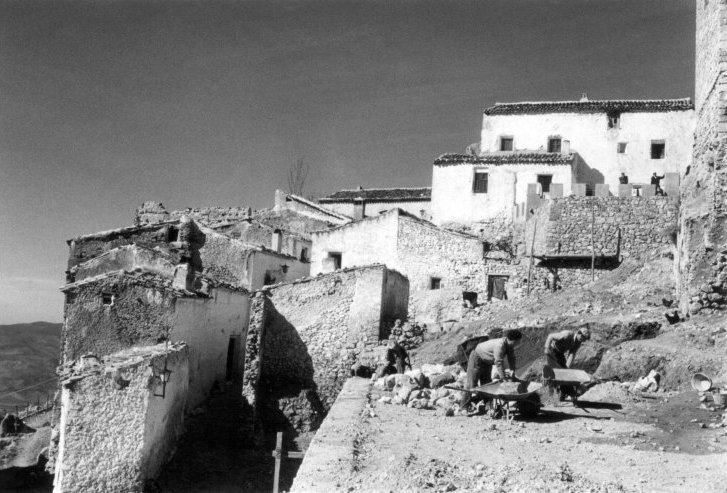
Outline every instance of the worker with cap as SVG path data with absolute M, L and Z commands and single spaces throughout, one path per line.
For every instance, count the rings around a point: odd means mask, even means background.
M 516 361 L 514 351 L 516 346 L 522 338 L 522 332 L 516 329 L 506 331 L 504 337 L 492 339 L 480 343 L 469 353 L 465 389 L 471 389 L 481 384 L 491 383 L 492 379 L 493 365 L 500 380 L 510 380 L 516 368 Z M 460 408 L 464 409 L 471 399 L 470 393 L 466 391 L 460 404 Z M 510 373 L 505 373 L 504 362 L 506 357 Z
M 583 327 L 575 331 L 569 330 L 565 330 L 549 334 L 545 343 L 545 355 L 547 358 L 547 364 L 552 368 L 564 369 L 571 367 L 577 352 L 583 342 L 590 339 L 590 332 L 587 327 Z
M 407 351 L 399 343 L 393 334 L 389 339 L 387 345 L 386 362 L 379 366 L 375 374 L 377 379 L 387 375 L 397 373 L 401 374 L 405 372 L 407 366 L 412 369 L 411 363 Z

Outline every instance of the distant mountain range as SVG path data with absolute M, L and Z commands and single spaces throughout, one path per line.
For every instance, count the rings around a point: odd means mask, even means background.
M 35 403 L 37 398 L 45 401 L 47 393 L 52 398 L 57 388 L 55 369 L 59 362 L 61 323 L 35 322 L 23 324 L 0 325 L 0 413 L 2 408 L 10 410 L 16 405 L 24 406 L 27 401 Z

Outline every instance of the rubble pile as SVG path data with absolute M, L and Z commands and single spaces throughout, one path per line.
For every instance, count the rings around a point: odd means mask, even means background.
M 438 365 L 426 364 L 419 369 L 410 370 L 403 374 L 393 374 L 376 379 L 374 383 L 375 389 L 391 392 L 391 395 L 384 395 L 378 399 L 379 403 L 405 405 L 411 408 L 422 409 L 441 409 L 445 415 L 451 415 L 461 398 L 461 392 L 443 386 L 448 385 L 463 387 L 466 374 L 459 365 Z
M 399 320 L 397 320 L 391 330 L 391 335 L 395 337 L 398 342 L 404 349 L 409 350 L 417 347 L 422 344 L 427 328 L 426 324 L 419 325 L 418 323 L 408 321 L 403 323 Z

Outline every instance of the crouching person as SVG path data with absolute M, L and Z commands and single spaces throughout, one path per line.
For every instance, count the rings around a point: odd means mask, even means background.
M 545 347 L 545 355 L 547 359 L 547 363 L 551 368 L 560 369 L 564 369 L 571 368 L 577 352 L 583 342 L 590 339 L 590 332 L 588 328 L 582 327 L 575 332 L 570 330 L 565 330 L 549 334 L 546 340 Z
M 407 351 L 397 342 L 395 337 L 392 336 L 389 340 L 387 344 L 386 362 L 382 364 L 377 368 L 376 375 L 376 379 L 383 377 L 383 376 L 398 373 L 405 373 L 407 365 L 410 370 L 412 368 Z

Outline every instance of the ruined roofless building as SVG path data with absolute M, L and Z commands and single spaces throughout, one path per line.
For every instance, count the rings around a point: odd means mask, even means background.
M 342 190 L 321 198 L 317 201 L 329 209 L 348 216 L 356 220 L 374 216 L 393 209 L 399 209 L 427 220 L 431 219 L 431 187 L 403 188 L 367 188 L 359 187 L 351 190 Z

